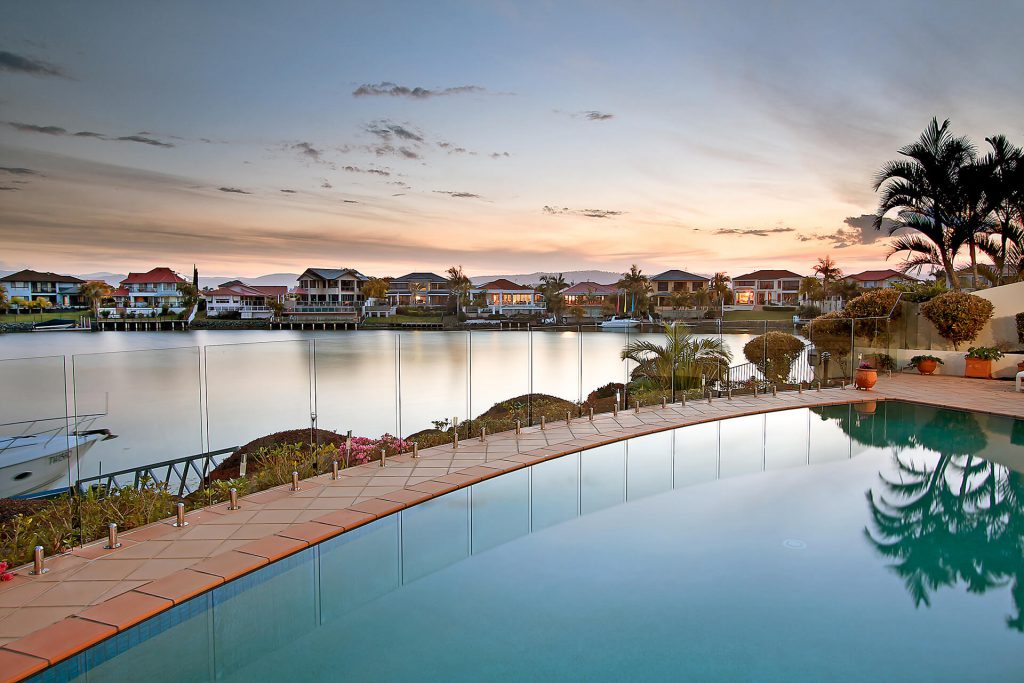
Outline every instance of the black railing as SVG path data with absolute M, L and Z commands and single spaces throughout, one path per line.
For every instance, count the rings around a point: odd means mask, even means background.
M 237 450 L 237 446 L 206 453 L 198 454 L 78 480 L 75 485 L 75 492 L 84 493 L 91 489 L 97 489 L 103 492 L 114 492 L 123 488 L 140 488 L 144 485 L 166 486 L 168 491 L 180 498 L 187 496 L 202 487 L 208 476 L 225 458 L 229 454 Z

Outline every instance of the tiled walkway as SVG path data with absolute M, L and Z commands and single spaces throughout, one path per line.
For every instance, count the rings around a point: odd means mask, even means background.
M 167 608 L 269 562 L 403 508 L 472 483 L 549 458 L 638 435 L 726 417 L 791 408 L 889 398 L 898 398 L 1024 417 L 1024 394 L 1013 394 L 1013 383 L 955 378 L 900 375 L 880 380 L 873 393 L 834 389 L 700 402 L 623 413 L 550 424 L 546 430 L 527 428 L 518 438 L 511 432 L 461 442 L 457 451 L 451 445 L 422 450 L 419 460 L 407 455 L 390 458 L 383 469 L 375 463 L 345 470 L 335 482 L 327 475 L 303 481 L 298 492 L 286 486 L 243 497 L 241 510 L 229 511 L 225 503 L 188 514 L 189 526 L 178 530 L 170 519 L 121 535 L 122 548 L 106 551 L 101 541 L 48 561 L 49 574 L 30 577 L 24 567 L 13 580 L 0 586 L 0 681 L 20 679 Z

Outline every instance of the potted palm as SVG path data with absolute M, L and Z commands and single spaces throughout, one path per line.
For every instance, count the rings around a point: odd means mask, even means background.
M 917 369 L 920 374 L 929 375 L 933 374 L 937 367 L 944 364 L 940 358 L 932 355 L 918 355 L 911 358 L 907 367 L 913 367 Z
M 856 371 L 854 381 L 857 389 L 869 390 L 877 383 L 877 369 L 873 367 L 868 363 L 862 361 Z
M 1004 356 L 1003 352 L 994 347 L 969 347 L 968 352 L 965 356 L 965 377 L 970 377 L 991 379 L 992 375 L 992 361 L 998 360 Z

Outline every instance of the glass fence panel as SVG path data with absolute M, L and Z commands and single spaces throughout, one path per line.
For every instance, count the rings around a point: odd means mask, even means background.
M 718 478 L 720 461 L 720 421 L 687 426 L 676 431 L 673 481 L 676 488 L 712 481 Z
M 101 422 L 105 406 L 99 405 L 95 415 L 83 416 L 81 420 L 70 419 L 66 394 L 65 356 L 0 360 L 0 384 L 6 397 L 0 403 L 0 498 L 34 495 L 53 490 L 68 488 L 77 476 L 77 460 L 104 438 L 102 434 L 88 434 L 92 430 L 105 428 Z
M 448 433 L 444 437 L 447 441 L 451 441 L 451 420 L 456 417 L 460 423 L 468 418 L 469 333 L 430 331 L 404 332 L 400 334 L 401 343 L 400 384 L 403 435 L 408 436 L 421 431 L 438 427 Z M 506 373 L 514 377 L 517 370 L 511 369 Z M 434 433 L 434 439 L 443 436 Z M 499 381 L 500 375 L 493 381 Z M 465 439 L 465 430 L 461 434 Z
M 489 416 L 488 429 L 493 432 L 512 429 L 517 418 L 524 427 L 535 422 L 530 395 L 530 355 L 528 331 L 499 331 L 477 330 L 468 333 L 468 368 L 471 372 L 469 396 L 470 414 L 476 419 L 500 403 L 505 404 Z M 478 433 L 479 425 L 474 425 L 474 434 Z
M 629 381 L 632 370 L 636 367 L 636 362 L 622 359 L 622 352 L 637 336 L 636 332 L 629 329 L 599 329 L 583 333 L 582 339 L 583 357 L 583 397 L 585 401 L 593 391 L 610 383 L 625 383 Z M 605 400 L 595 403 L 595 412 L 605 412 L 611 409 L 610 403 Z
M 659 433 L 635 438 L 626 442 L 626 450 L 627 470 L 626 474 L 627 490 L 627 500 L 633 500 L 671 490 L 672 484 L 673 466 L 672 462 L 675 431 L 666 431 Z
M 533 530 L 537 531 L 572 519 L 579 515 L 579 496 L 580 454 L 574 454 L 546 461 L 531 467 L 532 481 L 531 516 Z
M 312 346 L 314 357 L 314 409 L 318 428 L 344 434 L 350 429 L 355 436 L 376 438 L 384 434 L 398 435 L 400 415 L 397 389 L 398 333 L 387 331 L 342 332 L 337 336 L 314 339 Z
M 311 437 L 311 343 L 306 340 L 204 346 L 206 411 L 208 449 L 215 450 L 240 446 L 258 438 L 279 432 L 298 430 L 294 436 L 297 442 L 304 442 Z
M 77 421 L 97 415 L 92 429 L 110 429 L 110 436 L 96 441 L 89 450 L 78 449 L 78 471 L 80 479 L 122 471 L 204 453 L 201 370 L 199 349 L 194 347 L 93 354 L 78 354 L 72 357 L 73 405 Z M 191 490 L 198 484 L 200 477 L 193 473 L 185 477 Z M 174 488 L 181 482 L 171 473 L 169 484 Z
M 530 470 L 525 468 L 520 470 L 480 482 L 472 487 L 471 502 L 472 537 L 472 553 L 479 553 L 530 533 Z
M 849 437 L 852 411 L 849 405 L 810 407 L 809 446 L 810 464 L 847 459 L 851 457 L 851 441 Z
M 625 460 L 626 444 L 621 442 L 598 447 L 584 452 L 581 456 L 581 514 L 587 514 L 623 503 L 625 499 Z
M 577 328 L 537 328 L 531 334 L 533 366 L 532 371 L 534 393 L 551 395 L 572 402 L 581 402 L 585 395 L 581 396 L 582 391 L 582 369 L 583 361 L 581 343 L 582 336 Z M 549 420 L 555 417 L 560 417 L 557 410 L 551 410 L 547 416 Z
M 401 582 L 399 515 L 390 515 L 319 544 L 319 582 L 321 594 L 320 610 L 321 622 L 326 623 L 339 619 L 350 612 L 397 589 Z

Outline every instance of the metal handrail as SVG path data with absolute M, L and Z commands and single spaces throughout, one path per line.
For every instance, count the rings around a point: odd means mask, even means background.
M 75 493 L 81 494 L 92 488 L 98 488 L 102 491 L 115 491 L 129 486 L 138 489 L 146 482 L 166 486 L 170 490 L 173 481 L 177 481 L 177 488 L 171 492 L 178 497 L 182 498 L 198 490 L 211 472 L 225 460 L 222 456 L 235 452 L 240 447 L 234 446 L 223 449 L 174 459 L 77 480 L 73 488 Z M 131 480 L 131 484 L 120 481 L 127 478 Z M 190 478 L 194 472 L 196 479 Z

